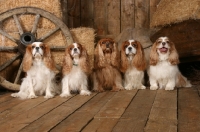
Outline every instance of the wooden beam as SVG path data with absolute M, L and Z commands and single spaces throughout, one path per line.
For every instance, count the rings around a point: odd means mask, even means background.
M 94 26 L 94 15 L 93 17 L 94 9 L 94 2 L 90 0 L 82 0 L 81 3 L 81 19 L 80 17 L 81 21 L 81 26 L 85 27 L 89 27 L 93 28 Z
M 121 33 L 124 29 L 130 28 L 134 28 L 135 24 L 135 5 L 134 0 L 121 0 L 121 19 L 120 17 L 121 25 L 121 31 L 120 29 Z
M 149 14 L 149 4 L 150 6 L 149 0 L 135 0 L 135 9 L 136 7 L 135 12 L 135 28 L 148 28 L 150 27 Z

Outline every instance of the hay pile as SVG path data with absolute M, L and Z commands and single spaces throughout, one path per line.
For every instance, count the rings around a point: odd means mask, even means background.
M 93 68 L 94 58 L 94 48 L 95 42 L 94 44 L 95 36 L 95 30 L 92 28 L 81 27 L 79 28 L 75 28 L 70 30 L 72 36 L 74 40 L 74 42 L 80 43 L 80 44 L 84 45 L 84 46 L 87 50 L 88 56 L 89 54 L 90 65 L 91 69 Z
M 153 15 L 150 25 L 150 27 L 156 27 L 168 25 L 174 23 L 178 23 L 186 20 L 193 19 L 200 19 L 200 1 L 198 0 L 161 0 L 158 6 L 156 11 Z
M 60 2 L 60 0 L 8 0 L 0 0 L 0 13 L 5 12 L 11 9 L 16 8 L 27 6 L 40 8 L 53 14 L 59 18 L 61 19 L 62 17 Z M 47 19 L 42 17 L 41 17 L 38 24 L 37 31 L 37 38 L 39 38 L 55 28 L 56 25 Z M 20 35 L 16 25 L 15 24 L 14 20 L 11 16 L 11 18 L 5 20 L 2 24 L 1 28 L 7 33 L 19 40 Z M 26 32 L 30 32 L 32 29 L 35 18 L 36 15 L 24 14 L 22 14 L 17 16 L 22 26 L 23 31 Z M 51 46 L 66 46 L 66 41 L 61 31 L 58 31 L 43 42 Z M 14 81 L 11 78 L 16 76 L 14 75 L 17 70 L 19 65 L 19 61 L 14 63 L 5 70 L 0 73 L 0 75 L 1 75 L 10 81 Z M 0 46 L 12 47 L 17 45 L 9 39 L 1 35 L 0 36 Z M 12 57 L 16 55 L 15 53 L 0 53 L 0 65 L 4 63 Z M 57 53 L 53 53 L 53 55 L 57 64 L 62 64 L 63 58 L 63 54 L 59 52 L 60 53 L 56 52 Z M 12 77 L 11 75 L 12 72 Z

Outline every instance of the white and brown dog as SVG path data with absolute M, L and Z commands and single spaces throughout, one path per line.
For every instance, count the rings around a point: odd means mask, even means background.
M 136 88 L 139 89 L 146 89 L 146 87 L 142 84 L 144 80 L 144 71 L 146 67 L 146 62 L 143 49 L 141 44 L 139 41 L 133 40 L 129 40 L 124 42 L 123 41 L 121 48 L 121 65 L 120 69 L 123 74 L 124 72 L 124 86 L 126 90 L 131 90 Z
M 58 72 L 58 71 L 55 66 L 54 62 L 51 55 L 50 49 L 47 45 L 42 43 L 43 42 L 35 42 L 27 46 L 23 62 L 23 70 L 28 75 L 24 78 L 20 87 L 20 92 L 11 94 L 12 97 L 18 97 L 22 99 L 30 98 L 35 98 L 38 96 L 45 94 L 45 98 L 50 98 L 54 97 L 55 94 L 59 94 L 60 90 L 59 86 L 56 82 L 55 77 Z
M 153 45 L 150 54 L 150 63 L 149 72 L 150 88 L 151 90 L 155 90 L 159 88 L 161 89 L 163 88 L 166 90 L 174 90 L 174 87 L 191 87 L 191 85 L 190 83 L 180 72 L 177 65 L 179 62 L 179 57 L 176 49 L 174 43 L 170 41 L 168 37 L 159 37 Z
M 88 55 L 86 50 L 81 44 L 77 43 L 73 43 L 67 47 L 65 51 L 65 55 L 64 60 L 62 74 L 63 72 L 62 87 L 62 92 L 60 96 L 63 97 L 67 97 L 71 95 L 71 91 L 79 91 L 80 93 L 80 95 L 90 95 L 91 93 L 88 89 L 88 77 L 91 71 L 90 68 Z

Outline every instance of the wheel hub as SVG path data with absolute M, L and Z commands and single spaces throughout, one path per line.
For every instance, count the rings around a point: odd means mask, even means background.
M 19 52 L 23 54 L 25 53 L 26 46 L 27 46 L 32 43 L 35 42 L 36 39 L 34 34 L 33 34 L 29 32 L 25 32 L 27 33 L 23 33 L 20 37 L 20 41 L 18 45 Z
M 34 42 L 35 40 L 35 36 L 31 33 L 27 32 L 27 33 L 22 34 L 20 38 L 20 42 L 26 46 Z

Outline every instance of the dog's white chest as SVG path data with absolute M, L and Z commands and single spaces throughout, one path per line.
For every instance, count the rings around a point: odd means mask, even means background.
M 173 77 L 176 75 L 178 70 L 177 65 L 172 65 L 167 61 L 160 61 L 162 62 L 158 62 L 157 65 L 153 66 L 150 66 L 150 74 L 153 76 L 158 79 L 164 79 L 168 78 Z

